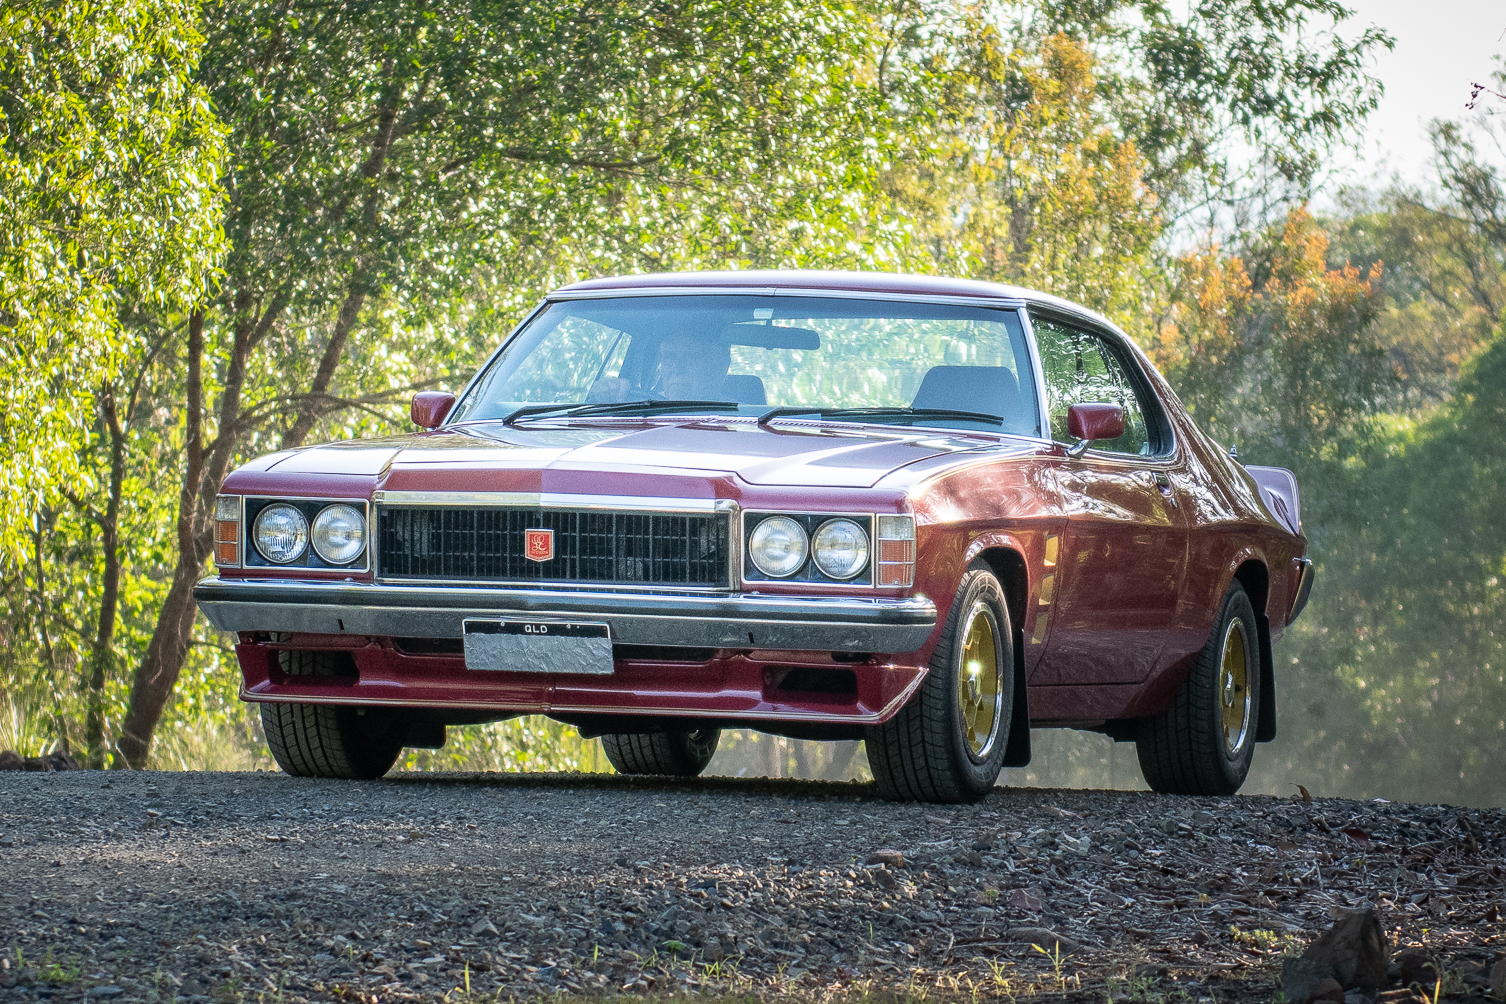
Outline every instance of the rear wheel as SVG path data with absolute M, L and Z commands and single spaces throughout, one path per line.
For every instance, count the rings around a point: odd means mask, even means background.
M 647 734 L 611 733 L 602 735 L 603 748 L 614 769 L 621 774 L 691 777 L 700 775 L 710 763 L 719 743 L 720 728 L 705 727 L 693 730 L 678 730 Z
M 975 566 L 963 576 L 925 680 L 910 701 L 891 721 L 868 731 L 866 746 L 869 763 L 881 794 L 887 799 L 944 803 L 973 802 L 992 789 L 1001 771 L 1013 710 L 1014 684 L 1013 633 L 1003 589 L 988 568 Z
M 1243 587 L 1236 581 L 1225 594 L 1213 632 L 1167 712 L 1141 722 L 1137 736 L 1137 753 L 1145 780 L 1154 791 L 1170 794 L 1228 795 L 1242 787 L 1252 763 L 1259 714 L 1260 643 L 1253 607 Z
M 315 704 L 263 703 L 260 710 L 263 729 L 271 754 L 284 772 L 294 776 L 345 779 L 375 779 L 390 771 L 402 747 L 402 730 L 396 727 L 390 714 L 365 715 L 360 708 Z M 338 658 L 346 653 L 285 651 L 278 654 L 282 672 L 292 676 L 341 676 L 346 667 Z

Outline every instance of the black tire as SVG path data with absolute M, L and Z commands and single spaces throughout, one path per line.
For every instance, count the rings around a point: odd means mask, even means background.
M 292 776 L 343 779 L 376 779 L 390 770 L 402 748 L 401 737 L 388 714 L 372 714 L 369 721 L 359 708 L 328 705 L 288 703 L 263 703 L 260 710 L 263 729 L 270 751 L 282 770 Z M 283 652 L 279 653 L 282 670 L 289 675 L 343 675 L 344 666 L 332 653 L 310 652 Z
M 989 569 L 976 563 L 962 578 L 924 681 L 909 702 L 888 723 L 867 730 L 865 751 L 882 797 L 894 801 L 919 801 L 950 804 L 973 802 L 989 793 L 998 779 L 1009 738 L 1015 688 L 1015 666 L 1012 625 L 1003 589 Z M 964 664 L 969 638 L 980 618 L 993 636 L 992 694 L 988 693 L 988 666 L 970 674 Z M 986 709 L 993 711 L 992 721 L 980 726 L 978 716 Z M 970 720 L 964 702 L 975 710 Z M 964 695 L 964 680 L 970 681 L 968 695 Z
M 639 734 L 631 733 L 618 734 L 610 733 L 600 736 L 609 761 L 618 773 L 625 774 L 689 777 L 699 776 L 709 764 L 716 751 L 720 736 L 720 728 L 704 727 L 698 729 Z
M 1145 781 L 1155 791 L 1168 794 L 1203 795 L 1230 795 L 1243 785 L 1252 762 L 1260 713 L 1260 638 L 1251 601 L 1240 583 L 1234 582 L 1224 596 L 1213 631 L 1168 711 L 1140 722 L 1136 737 L 1138 758 Z M 1242 680 L 1232 664 L 1243 658 Z M 1230 725 L 1238 713 L 1242 726 Z

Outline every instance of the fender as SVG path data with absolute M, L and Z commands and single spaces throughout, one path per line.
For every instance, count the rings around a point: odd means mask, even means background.
M 1254 583 L 1244 582 L 1254 607 L 1259 649 L 1259 693 L 1260 699 L 1258 720 L 1256 726 L 1255 741 L 1261 743 L 1273 741 L 1277 734 L 1276 692 L 1270 611 L 1273 593 L 1271 586 L 1272 568 L 1262 548 L 1247 546 L 1238 551 L 1226 572 L 1224 589 L 1226 593 L 1230 582 L 1237 578 L 1239 569 L 1253 563 L 1258 563 L 1265 571 L 1264 595 L 1259 595 L 1251 588 Z M 1295 478 L 1291 484 L 1295 492 Z M 1289 472 L 1280 471 L 1289 477 Z
M 1044 617 L 1038 606 L 1041 576 L 1032 576 L 1031 569 L 1039 566 L 1025 558 L 1030 551 L 1025 539 L 1010 531 L 989 531 L 977 535 L 966 549 L 964 567 L 968 567 L 982 555 L 1003 585 L 1010 604 L 1013 630 L 1014 668 L 1014 692 L 1009 736 L 1003 760 L 1005 767 L 1026 767 L 1032 760 L 1024 623 L 1027 609 L 1036 617 Z M 1037 550 L 1045 553 L 1044 536 L 1037 544 Z

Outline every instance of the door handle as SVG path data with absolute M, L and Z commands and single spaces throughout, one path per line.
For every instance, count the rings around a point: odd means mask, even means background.
M 1168 477 L 1163 471 L 1156 471 L 1153 475 L 1155 483 L 1162 495 L 1172 507 L 1178 507 L 1178 502 Z

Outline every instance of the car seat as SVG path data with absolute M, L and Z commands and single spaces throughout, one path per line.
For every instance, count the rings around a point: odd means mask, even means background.
M 728 374 L 724 379 L 722 385 L 722 393 L 728 398 L 740 404 L 762 406 L 767 404 L 767 399 L 765 385 L 759 376 L 748 374 Z
M 1012 371 L 1003 367 L 936 366 L 926 373 L 912 403 L 915 409 L 953 409 L 1002 416 L 1005 429 L 1033 428 L 1035 424 L 1032 416 L 1025 415 L 1016 378 Z

